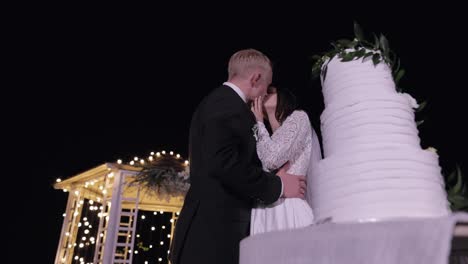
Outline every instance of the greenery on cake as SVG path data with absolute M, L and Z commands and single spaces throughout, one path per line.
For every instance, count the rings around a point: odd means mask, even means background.
M 375 66 L 382 62 L 386 63 L 392 70 L 392 75 L 398 92 L 402 93 L 403 89 L 399 86 L 399 82 L 405 74 L 405 70 L 401 68 L 400 59 L 396 56 L 395 52 L 390 49 L 388 39 L 381 33 L 379 37 L 373 32 L 373 41 L 367 41 L 365 35 L 360 25 L 356 22 L 354 22 L 354 39 L 340 39 L 335 42 L 332 42 L 333 49 L 320 55 L 316 55 L 312 56 L 314 63 L 312 67 L 312 74 L 313 78 L 316 78 L 322 74 L 322 79 L 325 80 L 327 72 L 327 64 L 332 58 L 336 56 L 344 62 L 360 59 L 362 59 L 362 61 L 371 60 Z M 420 112 L 427 106 L 427 101 L 424 101 L 415 109 L 416 113 Z M 417 120 L 417 126 L 418 126 L 425 122 L 423 120 Z
M 455 170 L 447 176 L 444 177 L 445 181 L 447 194 L 447 198 L 450 203 L 452 211 L 468 211 L 468 184 L 464 180 L 460 167 L 457 165 Z
M 381 33 L 379 37 L 373 33 L 373 41 L 367 40 L 365 35 L 358 23 L 354 22 L 354 39 L 340 39 L 331 43 L 333 49 L 319 55 L 314 55 L 312 58 L 314 61 L 312 68 L 312 76 L 315 78 L 321 76 L 324 81 L 327 74 L 327 65 L 330 60 L 336 56 L 344 62 L 362 59 L 363 62 L 371 59 L 375 67 L 380 63 L 385 63 L 390 67 L 397 91 L 402 93 L 402 89 L 399 85 L 400 79 L 405 75 L 405 70 L 401 68 L 400 60 L 390 48 L 387 38 Z M 452 211 L 468 211 L 468 186 L 458 165 L 455 170 L 447 176 L 444 174 L 445 188 L 447 195 L 447 199 L 450 205 Z M 427 101 L 423 101 L 414 111 L 419 114 L 427 105 Z M 422 124 L 424 120 L 416 121 L 417 126 Z
M 327 70 L 327 64 L 332 58 L 336 56 L 344 62 L 360 59 L 364 60 L 371 60 L 375 66 L 382 62 L 386 63 L 392 70 L 392 74 L 397 87 L 400 80 L 405 75 L 405 70 L 401 68 L 400 60 L 390 48 L 387 38 L 381 33 L 379 37 L 375 34 L 373 34 L 373 41 L 368 41 L 363 31 L 358 23 L 354 22 L 354 39 L 340 39 L 335 42 L 332 42 L 333 49 L 320 55 L 315 55 L 311 58 L 315 61 L 312 68 L 312 73 L 314 77 L 318 77 L 321 73 L 324 80 L 326 78 Z M 397 88 L 400 93 L 401 89 Z

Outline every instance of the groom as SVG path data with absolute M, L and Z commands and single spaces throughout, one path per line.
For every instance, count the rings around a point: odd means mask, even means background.
M 193 115 L 190 130 L 189 146 L 191 186 L 186 196 L 184 204 L 177 222 L 170 253 L 171 264 L 207 264 L 211 263 L 222 264 L 239 264 L 239 242 L 249 234 L 251 208 L 255 202 L 271 204 L 281 197 L 295 197 L 304 198 L 305 188 L 305 177 L 287 174 L 283 168 L 276 175 L 264 171 L 256 152 L 256 143 L 253 128 L 256 121 L 246 102 L 264 94 L 272 80 L 272 70 L 270 61 L 267 56 L 256 50 L 249 49 L 239 51 L 230 58 L 228 69 L 229 80 L 205 97 Z

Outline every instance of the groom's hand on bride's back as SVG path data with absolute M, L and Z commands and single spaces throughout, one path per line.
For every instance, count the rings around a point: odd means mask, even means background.
M 278 176 L 282 179 L 283 189 L 282 197 L 287 198 L 300 198 L 305 199 L 306 185 L 306 177 L 303 175 L 295 175 L 287 173 L 287 171 L 289 168 L 289 162 L 280 168 L 276 174 Z

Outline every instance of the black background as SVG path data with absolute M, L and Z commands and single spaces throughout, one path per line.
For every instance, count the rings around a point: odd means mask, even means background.
M 418 117 L 427 121 L 419 127 L 423 147 L 432 146 L 438 149 L 442 168 L 449 172 L 457 163 L 466 169 L 468 164 L 463 151 L 467 147 L 464 128 L 465 110 L 466 43 L 462 39 L 466 33 L 460 8 L 448 4 L 428 6 L 412 12 L 405 6 L 396 6 L 395 10 L 383 7 L 358 8 L 359 12 L 338 3 L 333 7 L 293 7 L 275 6 L 272 10 L 248 5 L 235 8 L 229 5 L 212 11 L 203 6 L 194 7 L 179 3 L 173 6 L 139 7 L 94 7 L 30 6 L 21 8 L 7 24 L 9 36 L 4 39 L 12 46 L 5 52 L 10 59 L 6 78 L 10 77 L 3 100 L 5 127 L 5 154 L 12 159 L 5 190 L 15 193 L 8 196 L 8 205 L 16 209 L 11 217 L 18 226 L 13 228 L 9 245 L 25 263 L 51 263 L 54 258 L 68 195 L 51 187 L 56 178 L 66 178 L 109 161 L 113 162 L 120 158 L 127 161 L 136 156 L 147 156 L 150 151 L 172 150 L 187 158 L 188 128 L 192 112 L 203 96 L 227 79 L 227 60 L 233 52 L 245 48 L 255 48 L 267 54 L 275 64 L 274 82 L 295 91 L 304 107 L 312 113 L 314 126 L 318 129 L 319 116 L 323 106 L 319 83 L 310 79 L 310 56 L 328 50 L 332 40 L 353 37 L 353 20 L 360 23 L 365 32 L 385 33 L 407 72 L 400 85 L 419 101 L 428 100 L 428 106 Z M 13 108 L 7 106 L 12 101 Z

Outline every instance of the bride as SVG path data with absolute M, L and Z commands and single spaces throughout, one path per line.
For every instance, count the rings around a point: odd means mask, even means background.
M 314 158 L 319 160 L 321 157 L 318 139 L 311 125 L 307 114 L 303 111 L 296 109 L 295 97 L 287 90 L 270 86 L 265 97 L 255 99 L 252 103 L 251 109 L 257 120 L 256 128 L 257 132 L 257 152 L 265 171 L 271 171 L 276 170 L 283 166 L 287 166 L 287 173 L 298 175 L 307 175 Z M 307 201 L 299 198 L 281 198 L 276 202 L 268 206 L 258 205 L 252 209 L 250 235 L 273 231 L 304 227 L 314 223 L 314 217 L 312 209 Z

